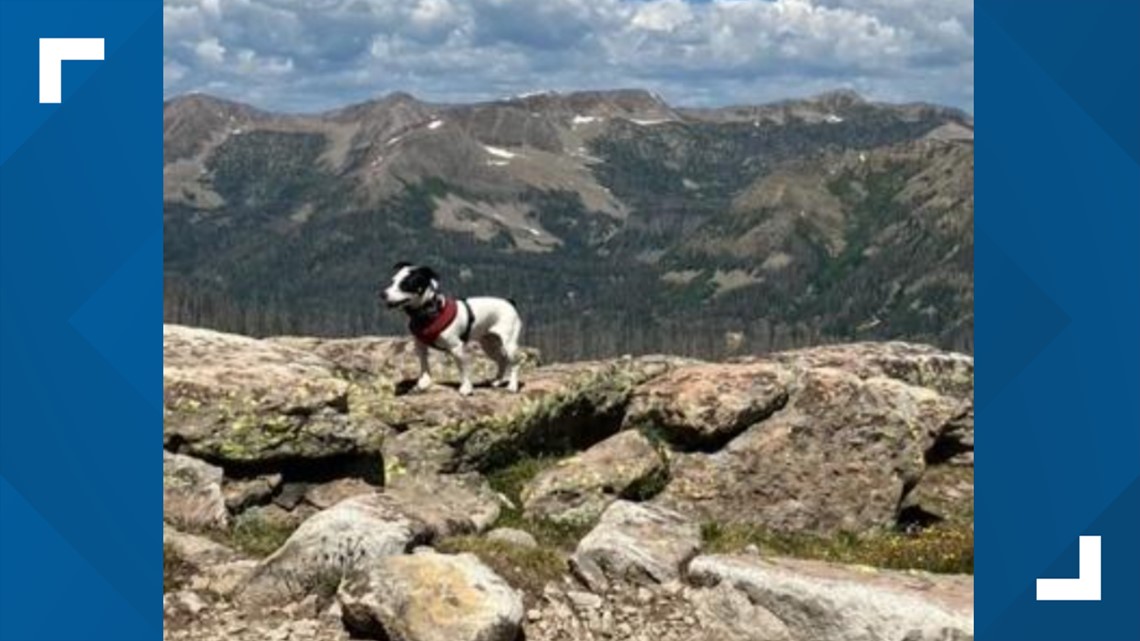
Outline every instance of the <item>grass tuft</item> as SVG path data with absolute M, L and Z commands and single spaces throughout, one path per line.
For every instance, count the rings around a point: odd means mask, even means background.
M 567 571 L 567 562 L 565 554 L 560 550 L 542 546 L 531 548 L 502 541 L 491 540 L 475 536 L 461 536 L 445 539 L 438 544 L 438 551 L 446 553 L 472 553 L 508 582 L 513 587 L 520 590 L 533 597 L 540 596 L 546 584 L 559 579 Z
M 941 524 L 913 533 L 892 532 L 866 535 L 841 534 L 829 537 L 815 535 L 776 533 L 761 527 L 744 524 L 724 524 L 709 522 L 702 525 L 702 535 L 705 551 L 711 553 L 734 553 L 754 544 L 762 554 L 820 560 L 898 570 L 920 570 L 938 573 L 973 574 L 974 549 L 972 524 L 967 523 Z
M 297 529 L 297 524 L 271 520 L 253 514 L 243 513 L 234 520 L 228 532 L 222 534 L 221 542 L 247 555 L 257 558 L 264 558 L 280 548 L 289 537 Z

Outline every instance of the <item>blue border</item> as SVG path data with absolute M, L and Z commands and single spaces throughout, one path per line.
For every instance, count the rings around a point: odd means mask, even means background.
M 158 0 L 112 2 L 0 2 L 0 374 L 0 640 L 53 639 L 157 640 L 162 638 L 160 484 L 161 401 L 162 5 Z M 38 103 L 38 40 L 42 37 L 99 37 L 105 40 L 104 61 L 64 62 L 62 104 Z
M 1140 1 L 984 1 L 976 3 L 977 102 L 975 262 L 976 320 L 976 628 L 979 641 L 1140 640 L 1140 264 Z M 1036 602 L 1035 579 L 1077 577 L 1079 535 L 1101 535 L 1103 550 L 1102 601 Z

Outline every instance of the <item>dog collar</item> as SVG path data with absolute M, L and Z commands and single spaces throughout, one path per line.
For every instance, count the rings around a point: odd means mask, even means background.
M 442 297 L 441 305 L 435 306 L 432 310 L 412 315 L 409 321 L 409 330 L 418 341 L 427 346 L 432 347 L 442 333 L 456 318 L 458 311 L 458 304 L 453 298 Z

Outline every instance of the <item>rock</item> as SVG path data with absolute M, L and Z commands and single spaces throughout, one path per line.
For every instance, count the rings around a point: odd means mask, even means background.
M 187 454 L 270 473 L 301 462 L 357 469 L 376 469 L 376 476 L 363 479 L 380 484 L 380 471 L 426 473 L 475 471 L 508 462 L 521 454 L 584 448 L 619 431 L 624 408 L 635 386 L 689 360 L 655 356 L 525 368 L 519 395 L 480 386 L 469 398 L 457 395 L 446 362 L 435 363 L 436 385 L 424 392 L 408 392 L 402 383 L 415 376 L 417 368 L 409 339 L 313 339 L 289 337 L 263 340 L 174 325 L 164 325 L 164 446 L 169 450 Z M 477 369 L 490 368 L 489 360 L 480 358 Z
M 718 452 L 677 455 L 673 461 L 670 484 L 654 501 L 696 517 L 724 522 L 746 521 L 779 531 L 860 532 L 893 526 L 904 494 L 918 482 L 925 468 L 924 454 L 945 425 L 961 411 L 961 401 L 884 376 L 864 379 L 842 369 L 816 368 L 799 373 L 786 408 L 751 427 Z
M 223 470 L 200 460 L 163 451 L 163 519 L 181 527 L 198 530 L 209 529 L 225 529 L 228 524 L 228 514 L 222 490 Z
M 584 452 L 564 460 L 541 472 L 524 487 L 520 496 L 527 515 L 562 522 L 586 523 L 594 521 L 610 503 L 620 498 L 649 498 L 637 496 L 639 491 L 650 491 L 652 485 L 664 485 L 666 467 L 663 457 L 644 435 L 635 430 L 629 430 L 611 437 L 593 446 Z
M 523 454 L 583 449 L 618 432 L 628 399 L 637 385 L 688 361 L 669 357 L 649 356 L 637 358 L 552 365 L 524 373 L 520 394 L 506 394 L 500 390 L 477 388 L 472 396 L 460 397 L 451 386 L 437 385 L 425 392 L 401 395 L 378 411 L 385 422 L 398 432 L 384 440 L 384 458 L 412 472 L 448 472 L 482 470 L 514 460 Z
M 346 499 L 356 496 L 376 493 L 381 490 L 376 486 L 356 478 L 344 478 L 310 487 L 306 489 L 303 495 L 303 500 L 308 504 L 320 510 L 328 509 Z
M 164 595 L 164 617 L 178 616 L 183 615 L 191 617 L 195 617 L 208 607 L 207 603 L 195 592 L 188 590 L 182 590 Z
M 879 377 L 893 378 L 913 386 L 927 388 L 946 396 L 964 400 L 973 398 L 974 382 L 974 362 L 972 357 L 960 353 L 948 352 L 926 345 L 894 341 L 890 342 L 870 342 L 827 345 L 783 352 L 761 357 L 748 357 L 734 362 L 755 362 L 759 360 L 770 360 L 800 369 L 828 368 L 844 370 L 864 379 Z
M 754 557 L 711 555 L 694 558 L 688 567 L 688 578 L 696 585 L 708 587 L 727 586 L 743 593 L 751 604 L 770 612 L 783 625 L 768 624 L 775 634 L 769 638 L 785 638 L 800 641 L 897 641 L 905 638 L 911 641 L 973 637 L 973 577 L 932 575 L 869 570 L 820 562 L 785 559 L 760 560 Z
M 197 593 L 229 596 L 241 582 L 245 580 L 256 566 L 256 562 L 246 559 L 234 550 L 205 538 L 180 532 L 164 524 L 163 533 L 164 554 L 174 554 L 184 567 L 190 569 L 188 587 Z
M 397 639 L 404 641 L 516 641 L 524 615 L 523 602 L 518 593 L 471 554 L 449 555 L 426 553 L 414 555 L 389 557 L 374 564 L 345 581 L 338 594 L 346 626 L 353 632 L 372 638 Z
M 181 453 L 240 464 L 290 459 L 373 456 L 378 460 L 385 427 L 363 415 L 349 415 L 347 402 L 350 383 L 338 376 L 335 365 L 311 353 L 276 343 L 202 329 L 164 324 L 164 447 Z
M 250 577 L 257 567 L 257 562 L 249 559 L 244 559 L 205 567 L 200 573 L 192 577 L 189 584 L 191 589 L 207 594 L 211 594 L 218 597 L 227 598 L 234 594 L 239 587 Z
M 766 608 L 754 604 L 746 594 L 724 583 L 712 588 L 693 591 L 689 597 L 694 607 L 694 613 L 702 628 L 710 633 L 710 638 L 715 638 L 719 641 L 802 641 L 797 637 L 793 636 L 787 625 Z
M 173 550 L 181 560 L 199 568 L 241 560 L 242 556 L 230 548 L 203 537 L 181 532 L 174 528 L 164 524 L 163 529 L 163 545 Z
M 605 589 L 613 582 L 629 581 L 640 584 L 658 584 L 679 578 L 681 568 L 699 549 L 701 540 L 698 526 L 680 514 L 660 507 L 617 500 L 604 512 L 597 526 L 580 541 L 570 561 L 574 574 L 594 591 Z
M 281 602 L 298 599 L 315 592 L 332 591 L 347 573 L 367 567 L 377 560 L 391 555 L 402 554 L 430 536 L 426 525 L 403 514 L 381 495 L 373 494 L 352 497 L 309 518 L 295 531 L 277 551 L 261 562 L 249 581 L 238 591 L 238 598 L 247 603 Z
M 525 531 L 511 528 L 501 527 L 492 530 L 485 535 L 488 540 L 504 542 L 520 547 L 531 548 L 537 548 L 538 544 L 534 536 Z
M 315 508 L 306 504 L 301 504 L 292 510 L 287 510 L 274 502 L 267 505 L 248 508 L 237 517 L 239 521 L 259 521 L 271 529 L 284 530 L 294 529 L 317 512 Z
M 282 474 L 269 474 L 250 478 L 236 479 L 224 479 L 222 489 L 227 509 L 232 513 L 236 513 L 256 505 L 262 505 L 269 502 L 282 483 Z
M 279 336 L 266 339 L 268 342 L 311 353 L 327 361 L 336 367 L 341 374 L 349 378 L 365 378 L 381 376 L 390 378 L 397 372 L 404 361 L 414 358 L 412 341 L 408 338 L 394 337 L 376 337 L 370 336 L 347 338 L 329 338 L 294 336 Z
M 425 524 L 433 539 L 446 536 L 483 532 L 499 517 L 500 503 L 483 478 L 476 474 L 463 475 L 406 474 L 393 477 L 383 491 L 385 497 L 403 513 Z
M 766 357 L 799 370 L 814 368 L 832 368 L 847 371 L 863 379 L 882 377 L 893 378 L 913 386 L 930 389 L 942 396 L 961 400 L 961 409 L 954 419 L 941 427 L 943 431 L 935 435 L 928 457 L 930 463 L 950 461 L 954 464 L 973 465 L 973 418 L 974 362 L 972 357 L 954 352 L 946 352 L 930 346 L 896 342 L 869 342 L 820 346 L 775 354 Z M 756 361 L 755 356 L 741 361 Z
M 699 364 L 678 368 L 639 387 L 634 394 L 625 418 L 626 427 L 646 427 L 652 429 L 677 446 L 687 449 L 716 450 L 750 426 L 770 416 L 788 401 L 788 389 L 793 377 L 787 367 L 775 363 L 757 362 L 743 365 Z

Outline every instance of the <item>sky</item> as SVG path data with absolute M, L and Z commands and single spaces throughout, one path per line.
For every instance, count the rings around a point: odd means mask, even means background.
M 330 109 L 400 91 L 435 102 L 471 102 L 545 90 L 641 88 L 657 92 L 673 105 L 710 106 L 756 103 L 812 95 L 836 89 L 852 89 L 871 99 L 895 102 L 928 101 L 973 111 L 973 0 L 166 0 L 164 4 L 164 91 L 167 98 L 192 91 L 213 94 L 275 111 L 308 112 Z

